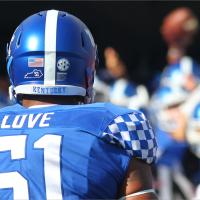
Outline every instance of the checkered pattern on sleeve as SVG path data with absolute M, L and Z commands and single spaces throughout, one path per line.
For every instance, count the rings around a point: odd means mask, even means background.
M 151 162 L 155 161 L 156 156 L 157 144 L 155 137 L 155 135 L 150 124 L 143 114 L 139 112 L 134 112 L 134 113 L 122 115 L 117 117 L 110 123 L 103 133 L 103 138 L 113 144 L 119 145 L 126 150 L 127 154 L 131 156 L 136 157 L 143 160 L 148 163 L 153 163 Z

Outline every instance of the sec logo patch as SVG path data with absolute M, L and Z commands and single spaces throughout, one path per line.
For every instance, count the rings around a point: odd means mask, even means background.
M 65 58 L 62 58 L 58 60 L 57 63 L 57 67 L 59 71 L 65 72 L 69 69 L 70 65 L 69 61 Z

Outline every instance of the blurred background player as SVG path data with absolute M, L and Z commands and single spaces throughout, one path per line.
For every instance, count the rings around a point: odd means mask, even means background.
M 198 160 L 197 164 L 196 162 L 197 168 L 196 170 L 190 170 L 195 172 L 192 173 L 192 179 L 195 181 L 193 181 L 197 187 L 196 188 L 195 200 L 196 200 L 200 199 L 200 103 L 198 103 L 194 109 L 194 110 L 189 120 L 188 119 L 188 124 L 186 134 L 186 139 L 189 144 L 191 150 Z M 192 163 L 190 164 L 194 166 L 195 163 Z
M 162 37 L 165 42 L 167 46 L 167 54 L 166 58 L 167 64 L 164 69 L 160 76 L 153 78 L 156 79 L 157 87 L 155 85 L 154 88 L 156 89 L 161 82 L 162 85 L 167 86 L 180 87 L 184 87 L 192 91 L 196 85 L 196 81 L 191 74 L 195 64 L 195 68 L 199 68 L 199 64 L 195 61 L 189 56 L 187 54 L 188 47 L 192 44 L 195 36 L 199 29 L 199 23 L 197 18 L 194 14 L 190 8 L 184 7 L 179 7 L 172 11 L 164 17 L 160 30 Z M 174 78 L 178 78 L 175 82 L 174 79 L 169 79 L 168 77 Z M 197 73 L 196 77 L 200 75 Z M 173 76 L 169 75 L 173 73 Z
M 185 115 L 182 114 L 180 107 L 188 98 L 188 92 L 180 88 L 171 88 L 166 86 L 158 88 L 151 98 L 150 107 L 150 114 L 156 134 L 158 142 L 158 162 L 156 163 L 158 182 L 159 200 L 169 200 L 184 199 L 191 200 L 194 194 L 193 191 L 193 185 L 186 176 L 184 171 L 183 162 L 188 146 L 185 137 L 186 128 L 187 124 Z
M 97 64 L 96 47 L 92 36 L 86 25 L 76 17 L 65 12 L 54 10 L 48 10 L 33 15 L 23 21 L 17 28 L 14 33 L 8 48 L 7 67 L 12 89 L 12 95 L 18 103 L 13 106 L 1 109 L 0 116 L 0 170 L 0 199 L 7 199 L 79 199 L 113 199 L 117 198 L 135 200 L 157 200 L 152 184 L 150 163 L 154 162 L 157 146 L 153 131 L 148 121 L 141 112 L 118 107 L 112 104 L 90 104 L 93 98 L 93 83 L 95 71 L 95 65 Z
M 161 28 L 161 32 L 162 36 L 166 43 L 168 48 L 167 57 L 167 65 L 164 69 L 163 73 L 162 73 L 160 82 L 162 86 L 178 87 L 182 87 L 190 92 L 194 90 L 199 83 L 200 76 L 200 72 L 199 65 L 196 61 L 187 55 L 187 50 L 199 28 L 199 23 L 197 18 L 192 11 L 192 10 L 186 7 L 182 7 L 174 10 L 169 13 L 163 20 Z
M 95 80 L 94 87 L 96 91 L 97 96 L 96 97 L 96 101 L 101 101 L 102 99 L 105 101 L 109 101 L 117 105 L 124 106 L 133 109 L 140 109 L 142 110 L 146 108 L 149 99 L 148 92 L 145 86 L 141 85 L 137 85 L 131 81 L 129 76 L 128 74 L 127 67 L 120 57 L 118 53 L 115 49 L 111 47 L 107 47 L 104 51 L 104 54 L 106 70 L 100 72 L 102 73 L 97 74 L 97 76 Z M 98 77 L 99 74 L 99 79 Z
M 194 134 L 189 135 L 189 132 L 193 130 L 187 127 L 191 127 L 191 123 L 193 123 L 194 115 L 196 108 L 200 101 L 200 66 L 194 59 L 187 55 L 188 48 L 192 43 L 196 34 L 199 30 L 199 23 L 197 18 L 191 9 L 184 7 L 176 9 L 167 15 L 163 21 L 162 25 L 161 30 L 162 35 L 168 46 L 167 60 L 169 64 L 164 70 L 161 77 L 161 85 L 169 86 L 172 87 L 181 88 L 188 92 L 188 96 L 185 102 L 180 105 L 179 109 L 182 115 L 186 117 L 185 124 L 187 131 L 185 129 L 185 134 L 187 133 L 186 141 L 189 143 L 188 138 L 193 138 Z M 185 156 L 189 161 L 186 163 L 193 162 L 194 168 L 188 167 L 190 169 L 186 170 L 188 177 L 189 175 L 195 186 L 200 181 L 199 176 L 196 176 L 197 172 L 196 171 L 200 172 L 200 170 L 194 170 L 199 168 L 198 159 L 190 148 Z M 194 173 L 191 172 L 194 171 Z
M 184 163 L 185 158 L 191 155 L 187 153 L 188 151 L 188 142 L 185 136 L 189 121 L 195 107 L 200 99 L 199 94 L 200 90 L 199 86 L 200 76 L 200 68 L 198 63 L 193 59 L 187 55 L 187 50 L 199 28 L 199 24 L 197 18 L 189 8 L 183 7 L 174 10 L 167 15 L 164 19 L 161 28 L 161 33 L 168 47 L 167 58 L 167 65 L 161 75 L 160 81 L 158 85 L 158 89 L 154 92 L 150 102 L 150 114 L 153 118 L 152 121 L 156 129 L 156 133 L 158 140 L 160 156 L 157 165 L 160 195 L 161 200 L 181 198 L 176 196 L 176 191 L 174 194 L 174 183 L 178 186 L 182 196 L 182 199 L 191 199 L 193 196 L 193 187 L 186 174 L 186 165 L 189 163 Z M 189 158 L 189 162 L 191 162 L 192 158 Z

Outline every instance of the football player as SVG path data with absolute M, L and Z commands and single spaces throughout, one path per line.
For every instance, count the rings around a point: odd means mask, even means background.
M 157 199 L 156 195 L 152 186 L 152 180 L 150 164 L 154 162 L 157 146 L 154 133 L 148 121 L 141 112 L 118 107 L 108 103 L 101 103 L 91 104 L 93 97 L 93 83 L 95 68 L 97 63 L 96 46 L 90 31 L 84 23 L 74 16 L 65 12 L 54 10 L 49 10 L 34 14 L 23 21 L 17 28 L 8 46 L 7 68 L 11 84 L 10 94 L 19 102 L 13 106 L 0 109 L 0 199 L 34 199 L 54 199 L 58 200 L 63 199 L 108 199 L 153 200 Z
M 159 187 L 159 200 L 168 200 L 175 199 L 175 194 L 173 188 L 173 184 L 175 183 L 184 199 L 191 199 L 193 196 L 193 186 L 186 176 L 185 176 L 182 164 L 183 159 L 188 146 L 185 140 L 185 133 L 187 124 L 187 120 L 180 107 L 184 104 L 187 99 L 189 94 L 184 89 L 180 88 L 163 86 L 156 90 L 151 99 L 150 104 L 150 113 L 157 137 L 158 145 L 158 152 L 159 156 L 158 161 L 156 164 L 158 177 Z
M 185 116 L 185 117 L 189 119 L 191 114 L 192 114 L 194 108 L 198 103 L 200 100 L 199 94 L 200 90 L 200 65 L 188 56 L 184 56 L 175 64 L 168 65 L 164 70 L 161 76 L 160 83 L 161 87 L 165 86 L 168 87 L 172 88 L 177 89 L 180 91 L 184 90 L 184 91 L 188 93 L 188 97 L 185 99 L 184 103 L 180 105 L 180 108 Z
M 191 117 L 189 121 L 188 119 L 188 125 L 186 133 L 186 138 L 190 146 L 191 151 L 192 151 L 198 160 L 198 164 L 200 165 L 200 123 L 199 125 L 200 119 L 200 103 L 198 103 L 194 109 Z M 193 178 L 196 185 L 197 185 L 196 190 L 195 198 L 193 199 L 197 200 L 200 199 L 200 170 L 196 170 L 198 171 L 193 173 Z
M 160 83 L 162 86 L 166 86 L 178 88 L 181 88 L 189 92 L 190 92 L 194 91 L 196 87 L 200 84 L 200 65 L 195 61 L 191 58 L 187 56 L 185 56 L 181 58 L 177 63 L 166 66 L 161 76 L 161 79 Z

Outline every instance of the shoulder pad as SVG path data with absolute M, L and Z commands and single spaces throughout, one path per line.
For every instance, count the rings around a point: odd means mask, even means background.
M 149 122 L 146 118 L 143 113 L 139 112 L 132 112 L 134 113 L 125 114 L 117 117 L 109 124 L 105 130 L 102 135 L 103 139 L 113 144 L 115 144 L 120 146 L 126 151 L 129 156 L 136 157 L 143 160 L 149 164 L 155 161 L 156 156 L 157 144 L 156 140 L 155 135 Z

